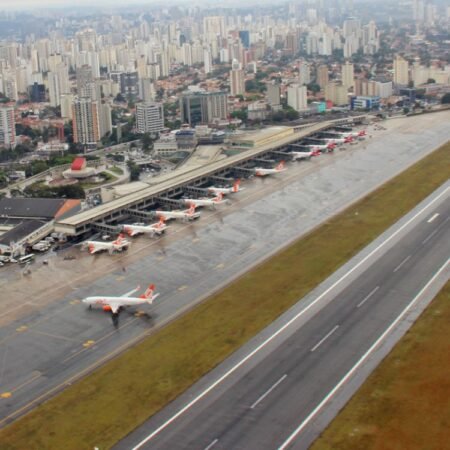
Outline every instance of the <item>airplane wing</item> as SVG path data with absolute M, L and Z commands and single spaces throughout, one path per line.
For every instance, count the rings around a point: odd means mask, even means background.
M 136 293 L 138 290 L 139 292 L 140 286 L 137 286 L 136 288 L 120 296 L 123 297 L 129 297 Z

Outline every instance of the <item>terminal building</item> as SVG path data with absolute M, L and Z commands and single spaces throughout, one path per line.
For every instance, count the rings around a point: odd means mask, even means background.
M 0 254 L 8 254 L 16 256 L 25 252 L 27 246 L 30 246 L 47 236 L 54 231 L 54 224 L 56 220 L 61 220 L 81 211 L 81 200 L 63 199 L 29 198 L 2 198 L 0 201 Z

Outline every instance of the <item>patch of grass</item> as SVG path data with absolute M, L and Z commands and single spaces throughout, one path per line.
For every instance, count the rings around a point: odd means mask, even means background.
M 123 175 L 124 171 L 120 167 L 114 166 L 110 167 L 109 166 L 108 170 L 118 175 Z
M 108 448 L 153 414 L 163 407 L 290 307 L 382 232 L 448 179 L 450 175 L 450 142 L 357 203 L 248 273 L 189 312 L 52 399 L 48 401 L 0 432 L 2 450 L 30 448 L 30 444 L 39 449 L 73 449 Z
M 449 281 L 419 319 L 374 372 L 312 447 L 312 450 L 383 450 L 387 449 L 430 450 L 438 450 L 449 448 L 448 433 L 450 426 L 450 329 L 450 283 Z

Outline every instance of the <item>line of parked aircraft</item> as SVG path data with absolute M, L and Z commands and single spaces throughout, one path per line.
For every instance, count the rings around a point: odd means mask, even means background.
M 225 195 L 234 194 L 243 190 L 240 186 L 240 180 L 236 180 L 231 187 L 210 187 L 206 190 L 215 197 L 191 198 L 186 198 L 182 200 L 189 208 L 185 210 L 165 211 L 156 210 L 155 214 L 159 221 L 150 225 L 140 224 L 124 224 L 121 232 L 116 240 L 110 242 L 94 241 L 87 241 L 85 244 L 91 254 L 106 250 L 111 254 L 115 252 L 120 252 L 127 249 L 131 243 L 122 233 L 126 233 L 131 237 L 141 234 L 147 234 L 152 237 L 163 234 L 168 227 L 165 222 L 174 219 L 180 219 L 186 221 L 190 221 L 200 217 L 200 213 L 195 209 L 199 207 L 215 207 L 226 202 Z M 92 296 L 81 300 L 91 308 L 95 306 L 101 306 L 104 310 L 112 313 L 113 324 L 117 325 L 119 312 L 126 306 L 135 306 L 146 303 L 151 305 L 159 294 L 153 292 L 155 287 L 152 283 L 140 297 L 131 297 L 140 289 L 138 287 L 121 296 Z M 294 151 L 287 154 L 292 156 L 292 161 L 307 159 L 317 156 L 324 152 L 333 151 L 336 146 L 351 143 L 354 138 L 362 138 L 366 137 L 366 131 L 335 133 L 338 137 L 320 138 L 328 143 L 316 145 L 304 145 L 310 150 L 300 152 Z M 286 171 L 285 161 L 281 161 L 275 168 L 257 167 L 253 169 L 256 176 L 263 177 L 280 173 Z

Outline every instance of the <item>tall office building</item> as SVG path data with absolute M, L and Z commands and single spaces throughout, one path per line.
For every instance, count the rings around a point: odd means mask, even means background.
M 311 80 L 310 77 L 310 67 L 309 63 L 303 60 L 298 62 L 298 66 L 299 72 L 299 76 L 298 81 L 299 79 L 299 84 L 304 85 L 305 85 L 309 84 Z
M 82 144 L 88 148 L 95 148 L 97 144 L 104 135 L 112 130 L 111 117 L 111 111 L 108 104 L 103 104 L 85 97 L 79 97 L 74 100 L 72 104 L 73 130 L 74 142 Z
M 136 128 L 139 133 L 147 133 L 156 134 L 160 132 L 164 127 L 164 112 L 162 103 L 150 102 L 144 102 L 136 105 Z
M 341 77 L 343 86 L 344 86 L 348 89 L 350 89 L 354 87 L 354 68 L 353 64 L 348 61 L 347 60 L 343 66 L 342 64 L 341 71 Z
M 8 106 L 6 107 L 0 107 L 0 145 L 10 148 L 10 147 L 14 147 L 16 143 L 15 126 L 14 108 Z
M 397 55 L 393 62 L 394 70 L 394 75 L 393 80 L 396 85 L 400 85 L 404 86 L 408 85 L 409 81 L 409 65 L 408 61 L 402 58 L 401 56 Z
M 320 65 L 317 69 L 317 75 L 316 82 L 320 87 L 323 90 L 328 83 L 329 81 L 329 73 L 328 66 L 326 65 Z
M 217 92 L 200 92 L 184 94 L 180 99 L 181 119 L 182 123 L 187 123 L 192 127 L 201 123 L 206 124 L 211 122 L 215 119 L 226 119 L 228 116 L 227 93 L 219 91 Z
M 288 105 L 297 111 L 303 111 L 308 108 L 307 101 L 307 90 L 306 86 L 298 84 L 294 84 L 289 86 L 287 91 L 288 99 Z
M 238 60 L 234 59 L 232 64 L 232 68 L 230 72 L 230 96 L 243 95 L 245 92 L 245 81 L 244 72 L 241 65 Z

